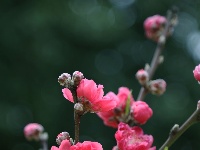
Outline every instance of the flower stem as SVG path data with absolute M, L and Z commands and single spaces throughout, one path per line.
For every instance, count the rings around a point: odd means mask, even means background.
M 170 20 L 174 19 L 175 14 L 176 16 L 177 11 L 175 11 L 169 10 L 167 14 L 167 22 L 165 26 L 164 30 L 161 35 L 158 41 L 158 43 L 152 59 L 150 66 L 151 67 L 147 70 L 149 74 L 149 79 L 151 80 L 159 64 L 160 64 L 159 59 L 160 56 L 164 48 L 166 42 L 166 38 L 170 28 L 172 24 L 171 25 L 172 21 Z M 137 100 L 142 100 L 140 101 L 144 100 L 145 97 L 148 92 L 148 89 L 144 88 L 146 87 L 141 87 Z
M 48 147 L 47 140 L 41 140 L 42 150 L 48 150 Z
M 74 139 L 75 137 L 74 141 L 75 139 L 75 144 L 79 142 L 79 138 L 80 126 L 80 120 L 81 116 L 79 115 L 75 109 L 74 110 L 74 116 L 75 130 L 75 135 Z M 71 91 L 73 96 L 74 102 L 74 106 L 78 101 L 76 89 L 78 88 L 74 87 L 76 88 L 72 88 Z
M 196 109 L 198 110 L 195 110 L 193 114 L 188 118 L 180 128 L 179 127 L 177 128 L 172 128 L 170 132 L 169 136 L 165 143 L 163 144 L 159 150 L 164 150 L 165 147 L 169 147 L 168 148 L 183 134 L 189 127 L 195 123 L 199 122 L 200 120 L 200 109 Z

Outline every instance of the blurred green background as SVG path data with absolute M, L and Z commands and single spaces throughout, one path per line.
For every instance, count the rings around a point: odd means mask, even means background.
M 196 0 L 123 0 L 62 0 L 58 1 L 48 0 L 33 1 L 29 0 L 0 0 L 0 67 L 1 71 L 0 75 L 1 79 L 0 122 L 0 138 L 1 150 L 34 150 L 39 149 L 40 145 L 38 143 L 26 141 L 23 135 L 23 128 L 27 123 L 34 122 L 40 123 L 44 126 L 50 137 L 49 142 L 49 147 L 56 145 L 55 141 L 57 134 L 63 131 L 68 131 L 73 138 L 73 105 L 64 98 L 61 91 L 62 87 L 58 84 L 57 79 L 61 73 L 66 72 L 71 74 L 77 70 L 83 72 L 85 77 L 89 79 L 93 79 L 97 84 L 103 84 L 105 93 L 109 91 L 117 93 L 119 86 L 126 86 L 133 90 L 133 94 L 136 99 L 140 86 L 135 78 L 135 74 L 138 69 L 143 68 L 144 64 L 150 62 L 156 46 L 156 44 L 145 38 L 143 27 L 143 21 L 149 16 L 157 14 L 165 15 L 167 10 L 173 5 L 179 6 L 179 23 L 175 29 L 173 36 L 169 38 L 164 52 L 165 60 L 155 74 L 154 79 L 161 78 L 167 80 L 167 90 L 165 94 L 160 97 L 149 95 L 145 99 L 154 111 L 154 115 L 143 128 L 146 134 L 152 134 L 154 137 L 154 145 L 158 148 L 161 146 L 168 136 L 169 131 L 175 123 L 182 124 L 196 108 L 197 101 L 200 99 L 200 87 L 193 77 L 192 69 L 200 62 L 200 32 L 199 28 L 200 20 L 200 1 Z M 94 114 L 86 114 L 81 121 L 81 141 L 86 140 L 92 140 L 100 142 L 103 146 L 104 150 L 110 150 L 116 143 L 114 137 L 115 129 L 104 126 L 102 121 Z M 200 124 L 196 124 L 189 129 L 169 150 L 196 150 L 200 149 Z

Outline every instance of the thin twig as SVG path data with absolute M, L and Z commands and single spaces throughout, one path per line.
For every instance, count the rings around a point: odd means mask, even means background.
M 47 140 L 43 140 L 41 141 L 42 149 L 43 150 L 48 150 L 48 147 Z
M 75 139 L 75 144 L 79 142 L 79 138 L 80 126 L 80 117 L 81 117 L 74 108 L 74 116 L 75 130 L 75 135 L 74 139 L 75 137 L 74 141 Z M 72 88 L 71 91 L 73 96 L 74 102 L 74 106 L 78 101 L 76 89 L 78 88 Z
M 155 51 L 152 59 L 150 67 L 148 71 L 149 75 L 149 79 L 151 80 L 159 64 L 159 58 L 164 48 L 166 40 L 167 35 L 169 31 L 169 29 L 171 25 L 171 20 L 173 19 L 174 15 L 172 11 L 168 11 L 167 16 L 167 22 L 164 30 L 160 37 Z M 142 100 L 140 101 L 144 100 L 145 96 L 148 92 L 148 90 L 144 87 L 143 86 L 140 90 L 137 100 Z
M 168 148 L 183 134 L 189 127 L 195 123 L 199 122 L 200 121 L 199 116 L 200 118 L 200 109 L 196 109 L 198 110 L 195 110 L 193 114 L 188 118 L 180 128 L 172 128 L 172 130 L 171 130 L 168 138 L 164 144 L 163 144 L 159 150 L 164 150 L 165 147 L 169 147 Z

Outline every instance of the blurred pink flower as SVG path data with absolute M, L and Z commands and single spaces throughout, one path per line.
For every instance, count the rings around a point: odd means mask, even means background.
M 111 97 L 117 102 L 117 106 L 113 109 L 109 111 L 105 112 L 100 112 L 96 114 L 103 120 L 105 125 L 115 128 L 117 128 L 119 123 L 119 122 L 123 121 L 123 120 L 125 116 L 125 111 L 126 103 L 128 99 L 129 95 L 130 97 L 130 106 L 134 101 L 134 100 L 132 96 L 131 92 L 128 88 L 124 87 L 120 87 L 117 95 L 112 92 L 109 92 L 109 93 L 105 95 Z
M 198 81 L 200 82 L 200 64 L 197 66 L 196 66 L 194 70 L 193 69 L 194 78 Z
M 150 108 L 146 102 L 141 101 L 137 101 L 133 103 L 131 107 L 131 111 L 133 112 L 131 112 L 134 119 L 134 122 L 138 124 L 145 124 L 148 119 L 152 116 L 153 112 L 151 108 Z
M 158 40 L 164 28 L 164 26 L 167 21 L 165 17 L 163 16 L 158 15 L 154 15 L 154 16 L 149 17 L 144 21 L 144 25 L 145 31 L 147 38 L 151 39 L 155 41 L 159 41 Z
M 166 86 L 167 86 L 166 82 L 162 79 L 155 79 L 157 80 L 150 81 L 149 89 L 152 94 L 158 95 L 162 95 L 166 90 Z
M 153 137 L 150 135 L 145 135 L 143 132 L 142 128 L 138 127 L 139 126 L 130 127 L 126 124 L 124 123 L 120 123 L 118 127 L 118 131 L 115 133 L 115 137 L 117 141 L 117 145 L 119 149 L 120 150 L 156 150 L 156 147 L 151 147 L 153 142 Z
M 71 145 L 69 141 L 70 140 L 63 140 L 60 146 L 59 147 L 59 148 L 55 146 L 53 146 L 52 145 L 51 150 L 103 150 L 102 146 L 101 144 L 97 142 L 85 141 L 82 143 L 78 143 L 74 145 Z
M 39 136 L 44 130 L 43 126 L 37 123 L 31 123 L 27 124 L 24 128 L 24 134 L 27 140 L 33 140 L 31 139 L 38 140 L 39 140 Z
M 111 97 L 107 96 L 103 96 L 104 93 L 102 84 L 97 86 L 96 84 L 93 80 L 83 79 L 82 79 L 77 89 L 77 95 L 79 100 L 77 101 L 82 104 L 84 108 L 83 109 L 87 112 L 103 112 L 108 111 L 112 109 L 116 106 L 116 101 Z M 72 94 L 70 90 L 66 88 L 65 87 L 62 91 L 65 98 L 72 102 L 74 102 Z

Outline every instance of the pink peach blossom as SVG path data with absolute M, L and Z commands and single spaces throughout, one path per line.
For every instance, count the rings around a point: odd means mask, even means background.
M 103 96 L 104 93 L 102 84 L 97 86 L 96 84 L 93 80 L 83 79 L 82 79 L 77 89 L 77 94 L 79 101 L 79 103 L 83 104 L 83 105 L 86 110 L 84 111 L 95 112 L 103 112 L 108 111 L 112 109 L 116 106 L 116 101 L 111 97 L 107 96 Z M 62 90 L 64 97 L 70 101 L 70 102 L 74 102 L 72 94 L 70 90 L 66 88 L 62 89 Z
M 150 108 L 146 102 L 141 101 L 137 101 L 133 103 L 131 107 L 131 111 L 132 111 L 131 113 L 134 119 L 134 122 L 138 124 L 145 124 L 148 119 L 152 116 L 153 112 L 151 108 Z
M 150 135 L 148 135 L 144 134 L 142 128 L 138 127 L 139 126 L 130 127 L 126 124 L 124 123 L 120 123 L 118 127 L 118 131 L 115 133 L 115 137 L 117 141 L 117 145 L 119 149 L 120 150 L 156 150 L 156 147 L 151 147 L 153 142 L 153 137 Z
M 158 39 L 160 36 L 164 28 L 163 29 L 165 22 L 166 24 L 167 20 L 164 16 L 157 15 L 153 15 L 155 16 L 148 17 L 144 22 L 144 26 L 147 38 L 151 39 L 155 41 L 158 41 Z
M 105 112 L 99 112 L 97 115 L 103 120 L 105 125 L 115 128 L 117 128 L 119 123 L 120 122 L 124 120 L 125 115 L 125 111 L 126 103 L 129 96 L 130 98 L 130 106 L 134 101 L 134 100 L 132 96 L 131 92 L 128 88 L 124 87 L 120 87 L 117 95 L 112 92 L 109 92 L 109 93 L 105 95 L 111 97 L 117 102 L 117 106 L 113 109 L 109 111 Z
M 37 123 L 31 123 L 27 124 L 24 128 L 24 134 L 26 138 L 26 139 L 30 140 L 34 139 L 35 140 L 39 140 L 39 136 L 41 132 L 42 133 L 44 130 L 43 126 Z
M 77 144 L 73 145 L 70 144 L 69 140 L 63 140 L 60 146 L 59 147 L 59 148 L 55 146 L 53 146 L 52 145 L 51 150 L 103 150 L 102 146 L 101 144 L 97 142 L 85 141 L 82 143 L 78 142 Z
M 197 66 L 196 66 L 194 70 L 193 69 L 194 78 L 198 81 L 200 82 L 200 64 Z

